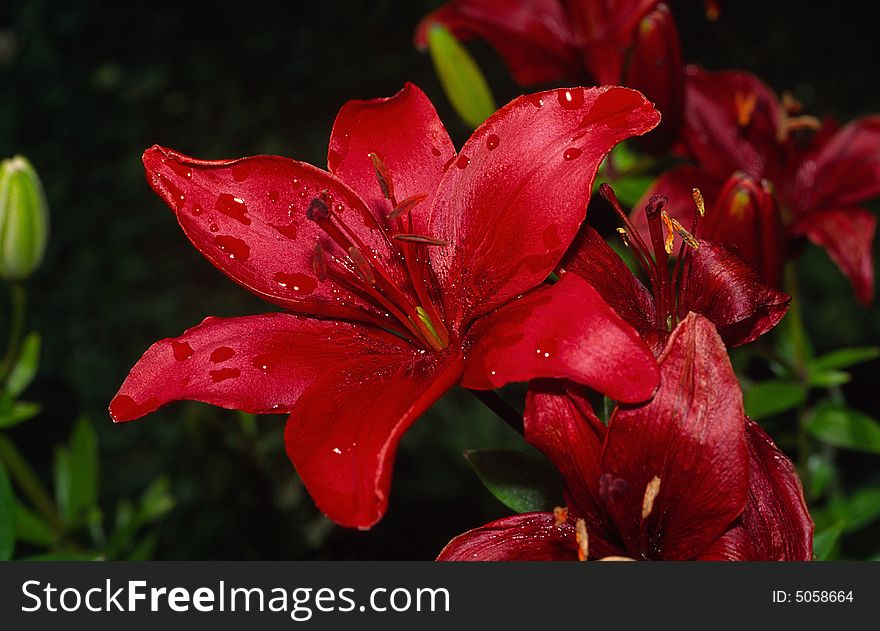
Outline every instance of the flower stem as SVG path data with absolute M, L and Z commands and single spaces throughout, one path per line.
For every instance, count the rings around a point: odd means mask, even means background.
M 524 435 L 524 424 L 522 415 L 518 412 L 497 393 L 493 390 L 469 390 L 472 394 L 510 426 L 515 431 L 521 435 Z
M 10 474 L 23 494 L 27 497 L 31 504 L 44 518 L 56 532 L 60 532 L 62 525 L 60 517 L 50 496 L 36 474 L 11 441 L 0 433 L 0 459 L 6 466 Z
M 19 282 L 12 282 L 10 286 L 11 302 L 11 313 L 9 335 L 5 354 L 0 364 L 0 385 L 5 384 L 17 361 L 21 346 L 24 329 L 27 298 L 26 291 L 23 284 Z
M 793 347 L 795 376 L 803 385 L 805 389 L 809 388 L 807 369 L 809 354 L 805 328 L 802 315 L 796 270 L 792 262 L 785 266 L 784 275 L 785 289 L 792 298 L 791 304 L 787 317 L 789 321 L 789 333 Z M 809 460 L 811 449 L 810 441 L 806 429 L 806 423 L 809 411 L 805 403 L 799 407 L 797 414 L 796 441 L 798 456 L 798 467 L 805 487 L 809 487 Z

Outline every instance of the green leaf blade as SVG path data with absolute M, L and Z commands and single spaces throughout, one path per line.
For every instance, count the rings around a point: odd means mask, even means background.
M 466 458 L 490 493 L 509 508 L 518 513 L 537 511 L 550 511 L 556 506 L 562 504 L 562 481 L 557 471 L 546 461 L 526 453 L 510 450 L 471 450 L 464 453 Z

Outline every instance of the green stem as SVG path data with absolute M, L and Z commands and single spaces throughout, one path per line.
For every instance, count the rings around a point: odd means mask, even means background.
M 6 466 L 12 478 L 31 504 L 47 521 L 56 532 L 60 532 L 62 528 L 62 523 L 53 501 L 38 477 L 11 441 L 0 433 L 0 458 Z
M 12 308 L 8 341 L 5 355 L 0 363 L 0 384 L 4 384 L 15 366 L 20 352 L 22 339 L 24 331 L 27 296 L 24 285 L 18 281 L 10 283 L 11 304 Z
M 522 415 L 518 412 L 498 394 L 492 390 L 469 390 L 473 395 L 503 420 L 520 435 L 524 435 L 524 423 Z
M 794 355 L 794 371 L 797 378 L 803 385 L 804 389 L 809 389 L 807 365 L 809 354 L 805 328 L 802 315 L 796 269 L 792 263 L 787 263 L 784 272 L 785 287 L 792 299 L 791 306 L 787 315 L 790 335 L 793 345 Z M 809 411 L 805 402 L 799 408 L 797 414 L 796 441 L 798 456 L 798 467 L 805 487 L 809 489 L 810 483 L 809 476 L 809 460 L 811 449 L 810 441 L 806 429 L 806 424 Z

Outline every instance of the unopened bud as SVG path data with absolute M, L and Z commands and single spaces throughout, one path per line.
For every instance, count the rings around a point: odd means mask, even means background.
M 0 162 L 0 278 L 11 281 L 20 281 L 29 277 L 42 261 L 47 244 L 49 229 L 48 204 L 38 175 L 26 158 L 21 155 Z

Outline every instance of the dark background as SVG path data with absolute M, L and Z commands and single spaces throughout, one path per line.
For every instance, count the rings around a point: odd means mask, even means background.
M 43 365 L 28 397 L 45 403 L 42 416 L 8 433 L 49 480 L 52 448 L 67 438 L 75 418 L 83 411 L 95 422 L 101 440 L 102 502 L 110 509 L 121 499 L 137 496 L 158 473 L 170 476 L 176 507 L 162 523 L 156 559 L 429 559 L 455 534 L 508 513 L 484 490 L 460 454 L 465 448 L 517 446 L 517 436 L 463 391 L 451 393 L 407 433 L 398 456 L 390 510 L 381 524 L 366 534 L 337 528 L 317 513 L 298 481 L 282 447 L 283 417 L 259 417 L 255 430 L 239 414 L 192 403 L 174 404 L 140 421 L 115 427 L 106 413 L 107 404 L 137 358 L 156 339 L 176 335 L 207 315 L 234 316 L 272 309 L 221 275 L 188 244 L 169 211 L 146 184 L 140 160 L 142 150 L 156 142 L 202 158 L 225 158 L 262 153 L 286 155 L 324 166 L 328 135 L 337 110 L 346 100 L 391 95 L 407 80 L 419 84 L 433 100 L 459 147 L 469 132 L 449 108 L 427 56 L 412 48 L 412 29 L 439 1 L 344 0 L 278 3 L 163 2 L 140 0 L 125 2 L 32 0 L 4 2 L 0 8 L 0 157 L 27 154 L 42 177 L 50 203 L 53 230 L 46 262 L 31 283 L 30 325 L 44 333 Z M 792 90 L 812 114 L 847 119 L 879 110 L 880 3 L 840 1 L 819 10 L 807 2 L 723 2 L 721 20 L 709 24 L 699 2 L 674 2 L 686 58 L 714 69 L 739 67 L 760 73 L 777 91 Z M 807 247 L 801 272 L 807 323 L 818 351 L 880 340 L 880 311 L 858 308 L 847 285 L 822 252 Z M 845 393 L 854 406 L 879 416 L 876 361 L 858 368 Z M 491 49 L 477 43 L 470 47 L 486 71 L 500 105 L 520 93 Z M 844 463 L 852 475 L 865 479 L 877 473 L 876 457 L 852 455 Z M 0 325 L 5 328 L 8 308 L 4 302 Z

